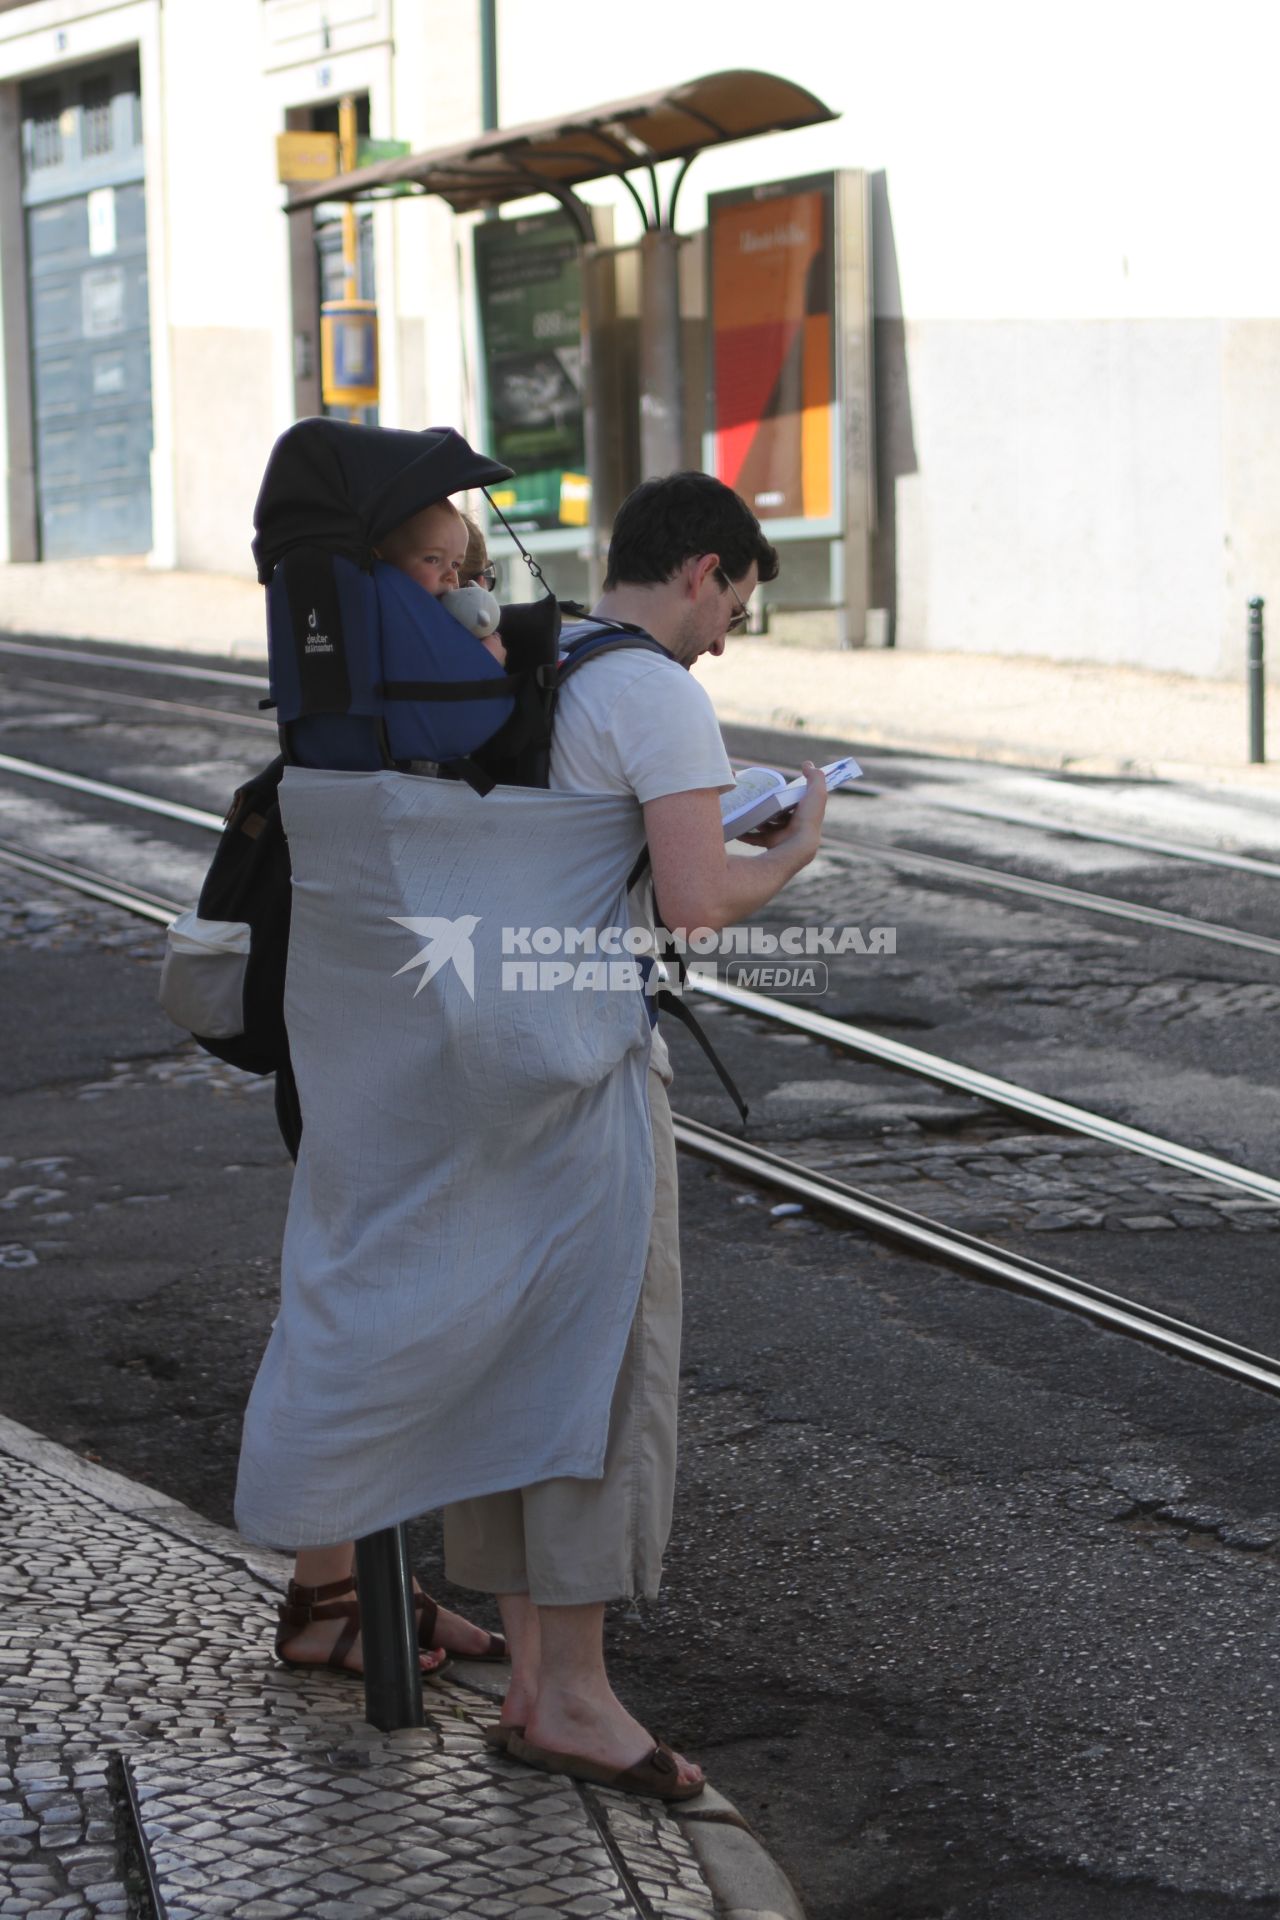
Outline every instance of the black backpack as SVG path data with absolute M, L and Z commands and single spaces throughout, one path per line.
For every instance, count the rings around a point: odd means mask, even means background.
M 247 923 L 250 929 L 250 944 L 243 989 L 243 1033 L 226 1039 L 194 1035 L 201 1047 L 242 1070 L 260 1075 L 288 1068 L 289 1053 L 283 1006 L 291 907 L 291 864 L 278 801 L 278 790 L 286 762 L 282 753 L 235 793 L 196 908 L 204 920 Z

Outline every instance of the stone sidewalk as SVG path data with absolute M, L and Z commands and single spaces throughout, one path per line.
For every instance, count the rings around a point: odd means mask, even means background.
M 791 729 L 885 747 L 1089 774 L 1153 776 L 1280 794 L 1280 686 L 1268 699 L 1268 737 L 1275 763 L 1253 768 L 1247 764 L 1247 710 L 1244 684 L 1121 667 L 941 651 L 835 651 L 746 638 L 733 640 L 722 660 L 704 662 L 699 672 L 723 721 Z M 103 560 L 0 566 L 0 631 L 205 651 L 247 661 L 265 659 L 263 590 L 249 579 L 149 570 L 139 562 Z
M 284 1557 L 259 1553 L 159 1492 L 120 1477 L 0 1418 L 0 1478 L 10 1540 L 0 1590 L 0 1916 L 147 1920 L 355 1920 L 379 1914 L 390 1920 L 550 1920 L 550 1916 L 636 1916 L 653 1920 L 803 1920 L 791 1888 L 727 1801 L 711 1791 L 678 1811 L 538 1773 L 487 1751 L 479 1729 L 496 1716 L 493 1670 L 454 1662 L 448 1677 L 425 1688 L 427 1725 L 387 1736 L 365 1724 L 359 1683 L 282 1669 L 270 1656 L 272 1606 L 288 1570 Z

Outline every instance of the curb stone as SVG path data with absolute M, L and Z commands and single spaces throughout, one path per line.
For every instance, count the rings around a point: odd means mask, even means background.
M 235 1533 L 208 1520 L 157 1489 L 131 1480 L 0 1414 L 0 1453 L 60 1480 L 118 1514 L 223 1559 L 261 1582 L 266 1594 L 283 1586 L 292 1563 L 289 1556 L 247 1546 Z M 804 1920 L 803 1910 L 790 1884 L 732 1803 L 711 1787 L 697 1804 L 672 1808 L 722 1920 Z M 492 1697 L 501 1691 L 501 1681 L 486 1667 L 455 1660 L 450 1676 L 463 1688 Z M 619 1809 L 640 1811 L 651 1803 L 627 1799 Z M 390 1739 L 404 1743 L 407 1733 Z

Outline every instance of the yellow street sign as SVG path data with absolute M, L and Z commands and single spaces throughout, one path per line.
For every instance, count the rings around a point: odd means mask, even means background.
M 590 524 L 590 485 L 588 476 L 566 471 L 561 474 L 559 517 L 563 525 L 585 527 Z
M 336 133 L 300 131 L 280 133 L 277 137 L 277 170 L 279 182 L 294 183 L 325 181 L 339 172 L 339 142 Z
M 369 301 L 344 301 L 324 302 L 321 309 L 322 397 L 326 405 L 355 407 L 376 406 L 379 400 L 376 305 Z

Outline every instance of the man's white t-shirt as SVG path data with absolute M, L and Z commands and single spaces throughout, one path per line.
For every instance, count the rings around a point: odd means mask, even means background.
M 636 808 L 635 856 L 646 842 L 641 808 L 650 800 L 697 789 L 731 787 L 734 778 L 711 700 L 694 676 L 675 660 L 642 648 L 618 648 L 587 661 L 568 679 L 558 697 L 551 751 L 549 785 L 552 790 L 599 792 L 634 796 Z M 631 899 L 632 924 L 654 925 L 650 889 L 646 881 Z M 560 647 L 599 631 L 604 623 L 589 621 L 564 628 Z M 652 1065 L 670 1079 L 665 1045 L 655 1032 Z

